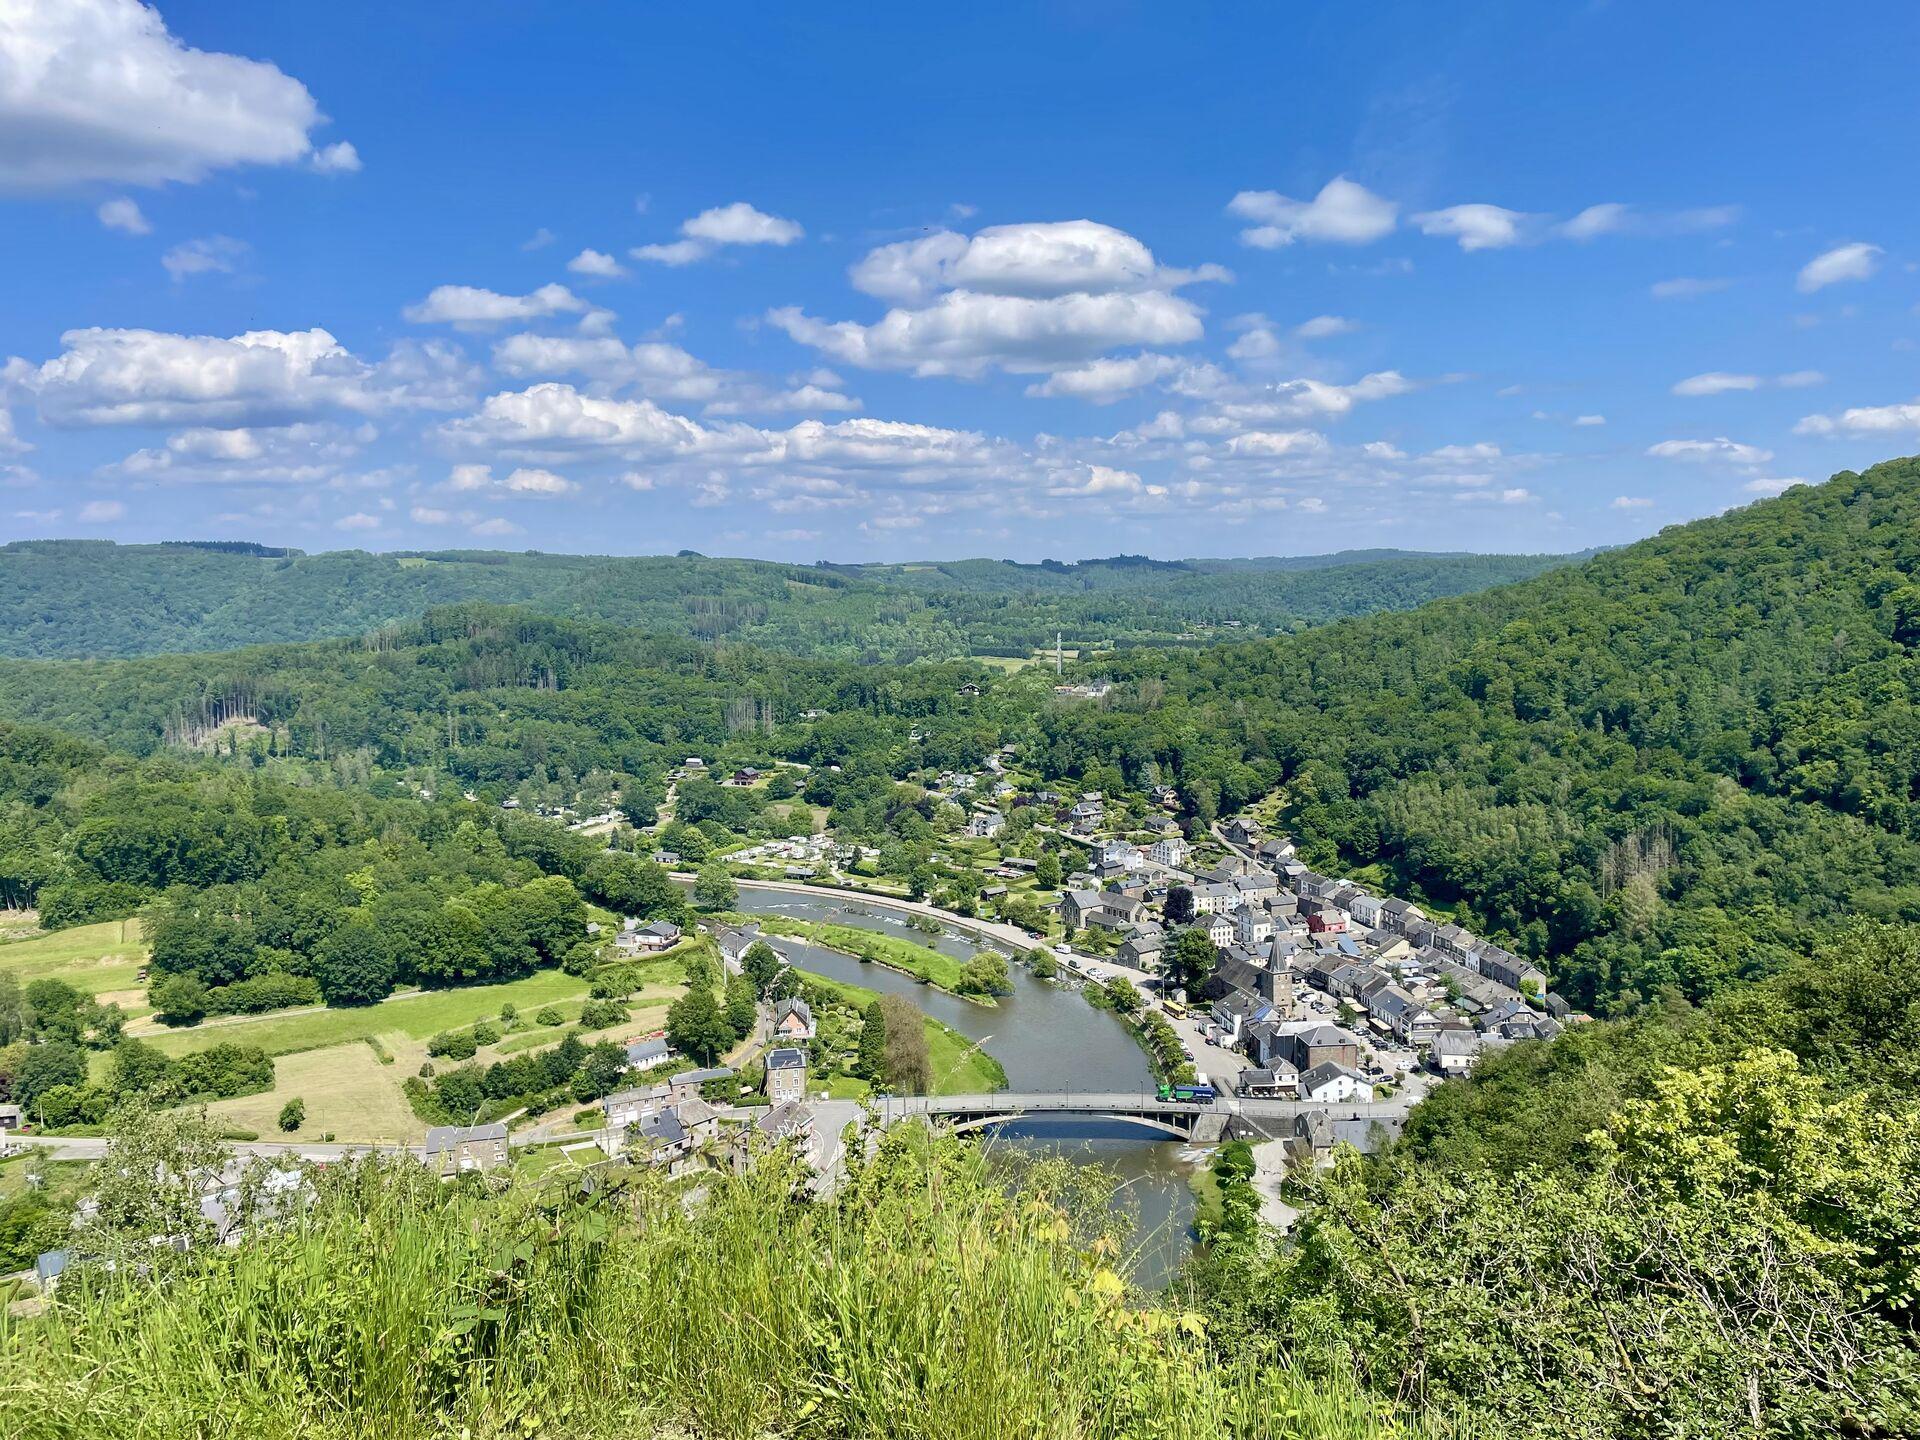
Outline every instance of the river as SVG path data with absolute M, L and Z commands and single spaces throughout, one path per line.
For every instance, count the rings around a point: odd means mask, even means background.
M 1091 1006 L 1070 989 L 1036 979 L 1021 965 L 1009 967 L 1013 992 L 993 1008 L 971 1004 L 895 971 L 792 937 L 775 937 L 771 940 L 801 968 L 880 992 L 903 995 L 925 1012 L 978 1043 L 1005 1068 L 1010 1089 L 1018 1091 L 1081 1090 L 1108 1091 L 1152 1090 L 1155 1081 L 1144 1054 L 1116 1016 Z M 1137 1212 L 1135 1274 L 1143 1284 L 1163 1283 L 1184 1255 L 1193 1206 L 1187 1183 L 1197 1152 L 1123 1122 L 1057 1119 L 1011 1123 L 995 1128 L 993 1143 L 1030 1151 L 1049 1150 L 1100 1163 L 1123 1180 L 1122 1203 Z M 844 924 L 904 938 L 965 960 L 981 947 L 951 927 L 936 937 L 911 928 L 900 914 L 858 899 L 799 894 L 740 883 L 738 909 L 748 913 Z

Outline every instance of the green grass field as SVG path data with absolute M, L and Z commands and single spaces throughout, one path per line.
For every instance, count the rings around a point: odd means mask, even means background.
M 502 1005 L 511 1001 L 524 1014 L 549 1003 L 578 1002 L 587 997 L 588 981 L 554 969 L 504 984 L 401 993 L 373 1006 L 239 1017 L 179 1030 L 158 1029 L 141 1035 L 170 1054 L 190 1053 L 223 1042 L 258 1046 L 276 1057 L 395 1033 L 418 1040 L 498 1014 Z
M 895 968 L 944 990 L 956 993 L 964 963 L 933 949 L 891 936 L 851 926 L 795 920 L 787 916 L 753 916 L 767 933 L 797 935 L 851 955 Z
M 934 1078 L 933 1094 L 977 1094 L 1002 1089 L 1006 1083 L 1005 1073 L 999 1062 L 967 1038 L 938 1020 L 922 1015 Z M 811 982 L 839 994 L 845 1004 L 863 1010 L 879 998 L 879 992 L 802 970 Z M 834 1099 L 862 1099 L 872 1089 L 866 1082 L 850 1077 L 837 1077 L 827 1086 Z
M 60 979 L 102 1000 L 118 1004 L 130 1015 L 148 1014 L 144 989 L 137 977 L 147 953 L 138 919 L 82 926 L 0 942 L 0 970 L 13 974 L 22 984 L 45 978 Z

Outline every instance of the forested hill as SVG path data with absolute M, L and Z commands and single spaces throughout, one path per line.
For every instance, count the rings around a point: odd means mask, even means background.
M 393 555 L 348 551 L 312 555 L 232 543 L 124 545 L 101 541 L 31 541 L 0 546 L 0 654 L 42 658 L 135 656 L 353 635 L 451 603 L 480 601 L 708 640 L 726 638 L 796 653 L 892 662 L 975 654 L 1025 656 L 1063 631 L 1069 647 L 1188 643 L 1240 633 L 1277 633 L 1384 608 L 1402 608 L 1536 574 L 1561 557 L 1438 555 L 1377 551 L 1298 559 L 1129 563 L 1128 557 L 1069 566 L 982 561 L 906 566 L 804 566 L 684 555 L 628 558 L 472 551 Z
M 1391 889 L 1454 906 L 1471 925 L 1551 961 L 1559 988 L 1585 1002 L 1607 1004 L 1672 989 L 1696 998 L 1767 968 L 1846 912 L 1920 920 L 1920 465 L 1907 458 L 1693 524 L 1518 585 L 1283 639 L 1190 653 L 1115 657 L 1116 704 L 1046 716 L 1056 754 L 1113 756 L 1137 771 L 1153 761 L 1175 770 L 1200 814 L 1227 810 L 1284 786 L 1286 818 L 1314 858 L 1349 869 L 1372 866 Z
M 1277 792 L 1310 860 L 1376 880 L 1546 963 L 1563 995 L 1602 1010 L 1672 991 L 1697 999 L 1774 968 L 1848 913 L 1920 922 L 1920 657 L 1920 463 L 1905 459 L 1688 526 L 1512 586 L 1268 640 L 1196 650 L 1127 649 L 1079 662 L 1079 673 L 1116 682 L 1101 701 L 1061 700 L 1049 672 L 1000 673 L 975 664 L 873 666 L 464 605 L 367 638 L 126 661 L 0 663 L 0 715 L 61 727 L 137 752 L 218 735 L 223 752 L 320 758 L 352 775 L 373 766 L 444 775 L 487 796 L 657 795 L 665 768 L 691 752 L 724 764 L 787 756 L 815 766 L 807 794 L 845 833 L 877 842 L 919 831 L 906 781 L 979 762 L 1009 740 L 1045 778 L 1137 797 L 1152 783 L 1173 783 L 1194 826 Z

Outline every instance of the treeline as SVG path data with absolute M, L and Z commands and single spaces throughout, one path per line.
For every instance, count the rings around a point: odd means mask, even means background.
M 1192 626 L 1234 620 L 1259 632 L 1280 631 L 1381 608 L 1403 607 L 1536 574 L 1558 557 L 1370 554 L 1292 571 L 1224 570 L 1102 562 L 1048 569 L 989 561 L 907 567 L 803 566 L 699 556 L 604 557 L 465 551 L 390 555 L 351 551 L 307 555 L 239 541 L 125 546 L 100 541 L 24 541 L 0 546 L 0 654 L 44 658 L 154 655 L 364 634 L 439 607 L 470 602 L 527 606 L 542 613 L 706 640 L 725 639 L 795 653 L 894 663 L 982 654 L 1025 655 L 1063 629 L 1075 642 L 1170 643 L 1191 639 Z
M 1524 1437 L 1911 1436 L 1920 1424 L 1920 1059 L 1920 930 L 1861 923 L 1769 979 L 1693 1008 L 1682 1004 L 1626 1021 L 1575 1027 L 1555 1042 L 1526 1042 L 1482 1061 L 1471 1081 L 1446 1084 L 1412 1111 L 1403 1141 L 1371 1163 L 1351 1152 L 1292 1197 L 1303 1213 L 1284 1243 L 1245 1237 L 1218 1241 L 1189 1277 L 1216 1346 L 1239 1361 L 1284 1356 L 1308 1375 L 1358 1376 L 1384 1396 L 1478 1416 L 1494 1433 Z

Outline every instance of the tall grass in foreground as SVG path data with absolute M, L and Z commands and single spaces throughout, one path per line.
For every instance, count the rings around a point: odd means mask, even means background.
M 1112 1266 L 1113 1228 L 1042 1167 L 1009 1193 L 968 1146 L 900 1129 L 828 1204 L 807 1201 L 792 1161 L 774 1154 L 743 1178 L 714 1180 L 698 1200 L 646 1175 L 587 1199 L 559 1189 L 480 1197 L 373 1164 L 324 1176 L 319 1199 L 302 1221 L 190 1259 L 158 1284 L 109 1277 L 70 1286 L 45 1317 L 0 1322 L 0 1434 L 9 1437 L 472 1437 L 938 1437 L 943 1440 L 1194 1437 L 1336 1440 L 1411 1433 L 1370 1399 L 1302 1381 L 1283 1370 L 1224 1365 L 1211 1357 L 1198 1320 L 1129 1292 Z

